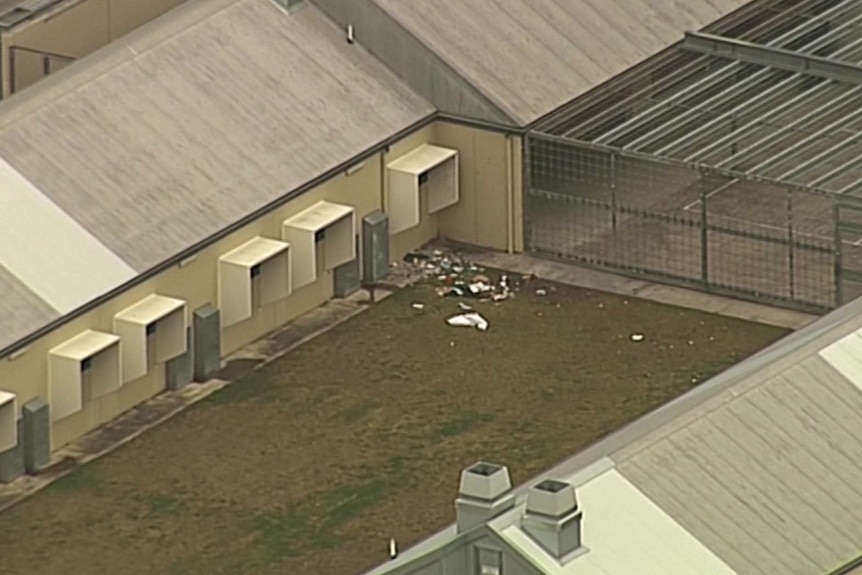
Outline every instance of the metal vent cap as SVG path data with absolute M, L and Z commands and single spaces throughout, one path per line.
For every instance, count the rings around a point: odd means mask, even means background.
M 462 471 L 459 491 L 462 496 L 488 501 L 492 501 L 511 490 L 512 486 L 509 470 L 506 466 L 492 463 L 479 462 Z
M 575 488 L 569 483 L 552 479 L 548 479 L 532 486 L 528 492 L 526 510 L 528 514 L 534 514 L 557 518 L 562 517 L 577 510 L 578 506 Z

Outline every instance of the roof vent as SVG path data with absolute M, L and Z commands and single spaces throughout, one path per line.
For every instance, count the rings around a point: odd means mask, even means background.
M 527 498 L 526 513 L 522 520 L 522 528 L 542 547 L 556 558 L 561 559 L 582 547 L 581 536 L 582 513 L 579 508 L 574 487 L 570 483 L 554 480 L 545 480 L 529 488 Z
M 464 470 L 461 475 L 459 495 L 456 501 L 457 529 L 460 534 L 482 524 L 514 506 L 514 497 L 511 493 L 512 485 L 508 467 L 491 463 L 479 462 Z

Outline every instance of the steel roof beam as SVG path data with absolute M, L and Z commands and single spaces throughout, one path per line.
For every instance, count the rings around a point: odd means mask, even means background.
M 859 141 L 861 136 L 857 133 L 840 141 L 832 146 L 777 177 L 780 180 L 789 180 L 802 174 L 806 173 L 826 159 L 834 155 L 841 150 Z
M 768 120 L 792 113 L 806 104 L 814 91 L 824 91 L 833 86 L 827 81 L 823 81 L 824 83 L 817 86 L 808 92 L 802 93 L 773 108 L 764 114 L 752 120 L 741 126 L 736 130 L 712 142 L 705 147 L 686 157 L 683 161 L 690 162 L 696 162 L 708 157 L 739 138 L 754 128 L 759 128 Z M 699 141 L 712 134 L 706 130 L 706 125 L 692 132 L 693 142 Z
M 775 74 L 775 68 L 768 67 L 750 76 L 744 80 L 698 104 L 626 145 L 624 149 L 631 150 L 648 145 L 666 135 L 671 130 L 683 125 L 690 120 L 697 117 L 703 110 L 708 110 L 711 105 L 738 94 Z M 862 15 L 842 24 L 834 30 L 800 48 L 800 50 L 812 51 L 818 49 L 843 36 L 857 21 L 862 20 Z M 770 94 L 775 94 L 774 88 L 791 86 L 793 82 L 797 82 L 804 78 L 804 74 L 797 74 L 781 82 L 778 86 L 766 91 Z M 735 111 L 743 108 L 748 104 L 744 103 L 734 109 Z M 757 95 L 756 99 L 762 98 L 766 92 Z M 654 153 L 661 155 L 665 148 Z
M 683 49 L 716 56 L 735 59 L 741 62 L 801 73 L 857 85 L 862 84 L 862 68 L 854 64 L 771 46 L 755 44 L 747 41 L 726 38 L 704 33 L 686 32 L 682 45 Z
M 767 135 L 730 157 L 716 164 L 717 167 L 727 167 L 731 165 L 741 163 L 776 144 L 792 133 L 797 128 L 810 124 L 825 112 L 830 112 L 845 107 L 856 97 L 862 95 L 862 88 L 857 87 L 847 91 L 836 98 L 825 103 L 817 108 L 785 125 L 777 131 Z
M 841 125 L 846 124 L 862 115 L 862 107 L 858 107 L 848 115 L 841 117 L 803 139 L 792 146 L 770 157 L 746 171 L 746 175 L 750 175 L 762 172 L 768 169 L 781 164 L 795 156 L 801 150 L 813 142 L 820 139 L 830 132 Z
M 744 64 L 738 61 L 729 64 L 669 98 L 660 102 L 620 125 L 593 141 L 599 144 L 607 144 L 618 137 L 648 120 L 654 118 L 657 113 L 671 107 L 677 102 L 685 99 L 698 92 L 705 87 L 709 87 L 726 78 L 732 73 L 743 68 Z M 842 13 L 842 9 L 851 8 L 855 5 L 854 0 L 848 0 L 836 5 L 817 17 L 811 19 L 767 43 L 766 46 L 771 46 L 794 40 L 810 32 L 825 21 L 828 16 Z
M 754 104 L 767 103 L 786 93 L 807 78 L 804 74 L 795 74 L 783 82 L 757 95 L 752 99 L 737 106 L 681 137 L 671 142 L 655 152 L 656 154 L 670 156 L 701 141 L 710 135 L 710 129 L 726 121 L 735 114 L 747 108 L 751 108 Z M 719 149 L 723 144 L 738 138 L 752 127 L 761 125 L 763 118 L 775 116 L 778 112 L 786 108 L 786 104 L 795 103 L 807 99 L 828 88 L 837 85 L 831 80 L 825 80 L 823 83 L 808 91 L 799 95 L 764 114 L 709 145 L 707 148 Z M 862 44 L 862 37 L 839 50 L 832 56 L 848 55 Z M 690 161 L 703 154 L 703 149 L 687 157 L 685 161 Z M 860 16 L 841 26 L 851 26 L 862 20 Z
M 824 175 L 808 183 L 807 185 L 813 187 L 821 187 L 828 182 L 843 175 L 851 168 L 855 166 L 862 165 L 862 155 L 861 155 L 847 161 Z
M 840 189 L 836 193 L 842 195 L 850 193 L 854 189 L 862 187 L 862 177 L 852 182 L 846 186 Z
M 704 62 L 708 61 L 709 56 L 702 56 L 661 78 L 661 85 L 652 83 L 608 107 L 600 112 L 574 125 L 566 126 L 561 135 L 568 137 L 576 137 L 599 127 L 617 115 L 630 104 L 646 97 L 651 93 L 670 87 L 680 79 L 684 79 L 701 68 Z M 803 12 L 823 0 L 803 0 L 800 5 L 791 10 L 783 11 L 770 20 L 757 24 L 741 37 L 756 40 L 761 32 L 771 29 L 791 17 L 798 16 L 797 12 Z M 602 101 L 597 97 L 592 99 L 579 101 L 577 105 L 557 116 L 548 125 L 542 124 L 537 129 L 558 130 L 580 114 Z M 660 66 L 649 67 L 646 63 L 628 74 L 624 86 L 629 86 L 651 73 Z M 741 19 L 722 23 L 722 29 L 729 29 L 748 21 Z M 669 64 L 673 58 L 665 56 Z M 748 19 L 753 15 L 747 14 Z M 774 0 L 773 4 L 781 0 Z

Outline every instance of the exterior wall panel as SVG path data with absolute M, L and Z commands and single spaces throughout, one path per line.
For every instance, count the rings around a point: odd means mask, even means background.
M 451 240 L 505 251 L 509 243 L 508 231 L 520 217 L 520 190 L 515 190 L 516 185 L 520 187 L 520 139 L 502 134 L 451 123 L 442 122 L 437 125 L 435 143 L 459 150 L 461 179 L 461 202 L 440 213 L 440 235 Z M 513 243 L 516 249 L 521 248 L 519 225 L 515 225 Z M 510 172 L 513 178 L 512 189 L 514 196 L 514 203 L 508 196 L 510 188 L 508 182 Z M 513 217 L 508 212 L 513 209 Z M 507 164 L 511 161 L 511 170 Z
M 427 126 L 391 145 L 387 151 L 366 158 L 361 166 L 340 174 L 215 243 L 179 264 L 126 291 L 95 309 L 61 326 L 29 346 L 24 353 L 14 354 L 15 359 L 0 359 L 0 387 L 17 395 L 20 406 L 36 398 L 48 398 L 47 351 L 87 329 L 111 332 L 115 314 L 155 293 L 187 301 L 189 311 L 217 303 L 217 273 L 219 257 L 257 236 L 280 239 L 283 221 L 322 200 L 354 207 L 356 221 L 381 208 L 385 190 L 385 164 L 425 143 L 439 143 L 458 150 L 461 161 L 461 199 L 459 203 L 436 214 L 428 214 L 424 204 L 420 225 L 390 238 L 390 260 L 399 260 L 407 252 L 437 237 L 438 221 L 452 239 L 504 249 L 506 245 L 505 224 L 505 136 L 445 124 L 440 131 L 436 125 Z M 255 310 L 253 317 L 221 330 L 221 349 L 224 356 L 278 328 L 291 320 L 331 299 L 334 293 L 333 271 L 321 266 L 317 282 L 295 291 L 289 296 Z M 52 449 L 57 449 L 166 389 L 165 367 L 160 362 L 144 377 L 126 383 L 117 391 L 93 400 L 80 411 L 54 424 L 52 431 Z

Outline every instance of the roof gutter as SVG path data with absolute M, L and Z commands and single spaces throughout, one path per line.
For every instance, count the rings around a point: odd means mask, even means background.
M 861 556 L 828 573 L 828 575 L 848 575 L 854 570 L 862 566 L 862 556 Z

